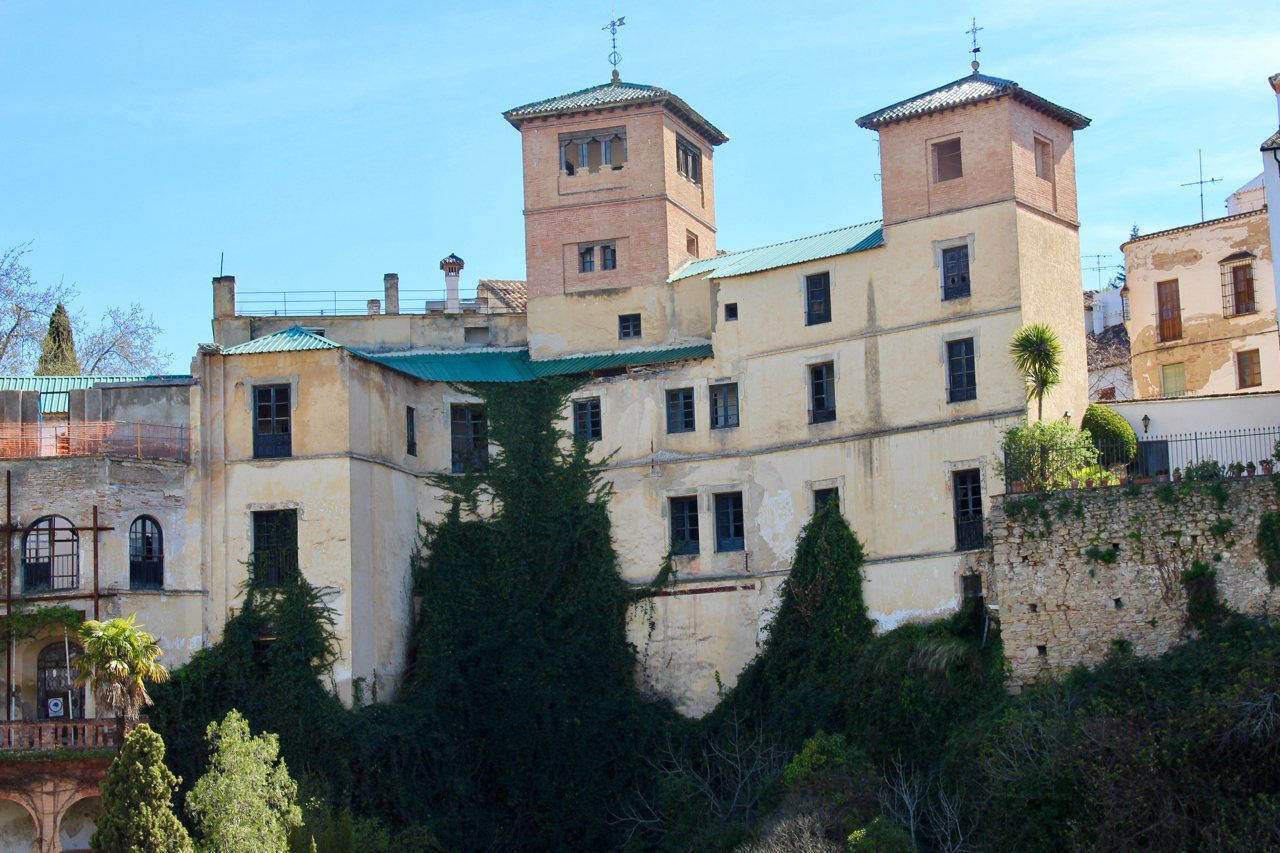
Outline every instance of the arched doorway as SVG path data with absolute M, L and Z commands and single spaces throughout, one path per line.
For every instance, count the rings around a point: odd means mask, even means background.
M 90 840 L 102 812 L 102 802 L 100 796 L 90 796 L 79 800 L 72 804 L 63 815 L 59 823 L 59 839 L 62 850 L 66 853 L 73 853 L 90 850 Z
M 0 799 L 0 853 L 31 853 L 35 848 L 37 836 L 37 827 L 30 813 L 20 803 L 7 799 Z
M 85 692 L 83 688 L 72 691 L 72 680 L 75 668 L 68 669 L 68 656 L 72 662 L 84 650 L 77 644 L 58 639 L 41 650 L 37 659 L 37 718 L 51 720 L 83 719 L 85 715 Z

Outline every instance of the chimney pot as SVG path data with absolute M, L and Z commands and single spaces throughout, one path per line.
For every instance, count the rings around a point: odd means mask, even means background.
M 367 311 L 369 316 L 378 316 L 381 312 L 381 304 L 379 299 L 369 299 L 367 302 Z

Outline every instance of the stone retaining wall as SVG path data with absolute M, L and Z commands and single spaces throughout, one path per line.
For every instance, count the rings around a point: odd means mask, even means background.
M 992 546 L 989 565 L 983 570 L 986 601 L 998 609 L 1005 652 L 1011 667 L 1010 685 L 1014 690 L 1045 675 L 1060 675 L 1078 664 L 1098 664 L 1118 644 L 1142 655 L 1160 655 L 1188 633 L 1181 573 L 1199 559 L 1217 570 L 1218 596 L 1237 611 L 1255 613 L 1277 607 L 1280 596 L 1269 584 L 1255 543 L 1261 515 L 1277 510 L 1280 488 L 1271 478 L 1258 476 L 1204 482 L 1111 487 L 993 498 L 989 524 Z

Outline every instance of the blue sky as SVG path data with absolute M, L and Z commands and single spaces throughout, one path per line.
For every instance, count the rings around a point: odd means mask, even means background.
M 875 134 L 855 127 L 858 116 L 968 74 L 968 20 L 979 18 L 982 72 L 1006 78 L 1094 119 L 1076 138 L 1083 253 L 1121 262 L 1118 247 L 1135 221 L 1145 233 L 1198 220 L 1198 195 L 1179 184 L 1196 179 L 1196 151 L 1203 148 L 1206 177 L 1224 178 L 1206 192 L 1206 215 L 1222 215 L 1224 196 L 1262 170 L 1258 144 L 1277 129 L 1277 104 L 1265 77 L 1280 71 L 1280 19 L 1272 2 L 1123 4 L 976 2 L 961 9 L 950 3 L 651 2 L 628 5 L 541 3 L 222 3 L 218 4 L 13 2 L 0 6 L 0 187 L 0 245 L 32 244 L 26 260 L 41 281 L 64 279 L 82 291 L 78 306 L 95 316 L 107 305 L 139 302 L 155 313 L 176 370 L 185 370 L 197 343 L 210 340 L 211 290 L 221 251 L 241 290 L 380 290 L 383 272 L 399 272 L 402 288 L 440 288 L 439 259 L 454 251 L 468 261 L 463 280 L 524 277 L 519 136 L 499 115 L 504 109 L 607 81 L 608 35 L 600 30 L 615 11 L 628 21 L 619 34 L 623 79 L 672 89 L 731 137 L 715 158 L 720 247 L 750 248 L 880 217 Z

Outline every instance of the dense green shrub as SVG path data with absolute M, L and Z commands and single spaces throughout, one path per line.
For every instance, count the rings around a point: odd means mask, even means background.
M 1100 451 L 1100 463 L 1105 467 L 1126 465 L 1133 460 L 1137 450 L 1137 438 L 1133 427 L 1120 415 L 1108 407 L 1095 403 L 1089 405 L 1080 427 L 1090 434 L 1093 443 Z
M 1096 475 L 1098 452 L 1087 433 L 1066 422 L 1056 421 L 1038 421 L 1030 424 L 1024 423 L 1004 430 L 1001 446 L 1001 457 L 996 460 L 995 472 L 1008 483 L 1019 482 L 1028 492 L 1069 487 L 1073 480 Z
M 1270 512 L 1263 515 L 1260 520 L 1257 538 L 1257 545 L 1258 551 L 1266 567 L 1266 573 L 1269 583 L 1274 586 L 1280 582 L 1280 512 Z
M 1222 464 L 1211 458 L 1207 458 L 1187 465 L 1184 474 L 1185 479 L 1189 481 L 1209 481 L 1224 477 L 1226 472 Z

